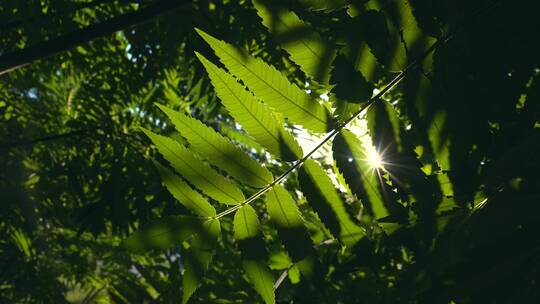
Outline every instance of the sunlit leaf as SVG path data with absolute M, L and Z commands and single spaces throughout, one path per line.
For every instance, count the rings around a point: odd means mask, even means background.
M 243 51 L 229 44 L 215 38 L 202 31 L 198 30 L 198 32 L 212 48 L 221 61 L 233 75 L 244 82 L 249 89 L 260 99 L 293 122 L 302 125 L 313 132 L 322 133 L 326 132 L 332 124 L 328 111 L 313 98 L 294 84 L 290 83 L 285 76 L 278 71 L 273 66 L 269 65 L 259 58 L 255 58 Z
M 294 200 L 287 191 L 287 190 L 280 185 L 275 185 L 266 195 L 266 205 L 268 213 L 272 221 L 277 227 L 280 238 L 283 242 L 293 261 L 296 262 L 314 253 L 311 240 L 304 226 L 304 222 Z
M 302 156 L 302 150 L 291 134 L 283 128 L 283 122 L 279 121 L 272 113 L 271 109 L 256 99 L 240 84 L 229 74 L 213 64 L 201 55 L 196 54 L 207 70 L 218 95 L 231 114 L 257 142 L 266 148 L 276 157 L 286 160 L 294 160 Z
M 257 162 L 218 133 L 198 120 L 164 106 L 159 106 L 168 116 L 175 125 L 180 134 L 187 139 L 192 149 L 210 161 L 216 166 L 221 168 L 238 180 L 246 184 L 256 187 L 262 187 L 269 183 L 273 180 L 272 175 L 268 170 L 258 164 Z
M 186 182 L 169 170 L 161 165 L 157 162 L 154 163 L 160 174 L 162 181 L 170 192 L 179 202 L 198 215 L 206 217 L 211 217 L 216 215 L 216 210 L 202 195 L 193 189 Z
M 155 144 L 159 151 L 184 178 L 209 196 L 224 204 L 238 204 L 244 201 L 244 196 L 240 190 L 228 180 L 202 161 L 189 150 L 172 139 L 154 133 L 148 130 L 143 130 L 145 133 Z
M 273 288 L 274 278 L 266 263 L 267 255 L 264 242 L 261 237 L 260 224 L 255 210 L 250 205 L 245 205 L 236 212 L 234 218 L 234 236 L 241 251 L 243 260 L 242 263 L 244 270 L 251 283 L 255 289 L 261 296 L 267 304 L 276 302 Z

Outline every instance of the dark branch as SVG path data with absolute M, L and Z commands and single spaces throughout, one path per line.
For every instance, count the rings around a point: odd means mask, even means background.
M 87 9 L 99 6 L 103 4 L 107 4 L 112 3 L 118 1 L 122 2 L 131 3 L 131 0 L 95 0 L 92 2 L 78 3 L 74 3 L 72 7 L 68 9 L 66 8 L 56 11 L 52 13 L 30 16 L 25 18 L 8 21 L 4 23 L 0 23 L 0 31 L 5 32 L 22 26 L 31 24 L 40 21 L 45 18 L 51 19 L 52 18 L 59 17 L 64 15 L 71 14 L 75 12 L 83 9 Z
M 122 30 L 126 29 L 149 20 L 168 11 L 179 7 L 190 2 L 187 0 L 160 0 L 154 4 L 136 11 L 124 14 L 96 24 L 83 28 L 62 36 L 38 43 L 30 47 L 0 56 L 0 75 L 30 64 L 34 61 L 40 59 L 62 52 L 97 38 Z

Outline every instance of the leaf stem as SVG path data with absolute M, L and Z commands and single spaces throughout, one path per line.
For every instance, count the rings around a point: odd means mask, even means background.
M 424 52 L 420 57 L 415 59 L 394 77 L 382 90 L 372 97 L 353 115 L 350 118 L 338 125 L 328 133 L 320 143 L 307 153 L 304 157 L 297 161 L 287 170 L 267 185 L 258 191 L 241 203 L 223 211 L 212 217 L 208 217 L 207 220 L 212 220 L 220 218 L 234 212 L 243 206 L 249 204 L 270 190 L 275 185 L 286 179 L 287 176 L 302 165 L 307 160 L 321 147 L 325 144 L 337 134 L 352 121 L 356 118 L 369 107 L 376 102 L 381 99 L 382 96 L 388 92 L 403 80 L 408 73 L 418 67 L 423 60 L 436 49 L 441 45 L 444 44 L 453 37 L 450 35 L 439 39 Z

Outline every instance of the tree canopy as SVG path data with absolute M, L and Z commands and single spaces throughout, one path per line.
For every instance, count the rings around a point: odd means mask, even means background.
M 13 0 L 0 4 L 0 200 L 0 303 L 539 303 L 540 296 L 540 210 L 540 85 L 540 4 L 535 1 L 484 0 L 296 0 L 292 1 L 134 0 Z

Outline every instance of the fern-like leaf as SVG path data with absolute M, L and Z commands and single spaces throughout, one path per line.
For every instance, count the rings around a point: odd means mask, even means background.
M 205 217 L 211 217 L 216 215 L 216 210 L 200 193 L 195 190 L 179 177 L 169 170 L 158 163 L 154 162 L 164 184 L 168 190 L 173 196 L 176 199 L 187 208 L 196 214 Z
M 255 58 L 248 54 L 225 42 L 219 40 L 200 30 L 196 30 L 210 46 L 230 72 L 245 83 L 248 88 L 259 98 L 289 119 L 291 122 L 299 124 L 314 132 L 323 133 L 327 131 L 332 125 L 331 118 L 327 110 L 308 94 L 287 80 L 287 78 L 272 66 L 269 65 L 259 58 Z
M 295 160 L 303 156 L 302 150 L 291 134 L 285 130 L 281 122 L 278 121 L 272 113 L 271 109 L 259 101 L 252 95 L 232 76 L 209 61 L 203 56 L 197 53 L 198 57 L 205 67 L 215 88 L 217 94 L 230 113 L 258 143 L 267 148 L 269 152 L 275 156 L 284 160 Z
M 159 105 L 176 127 L 183 137 L 185 137 L 189 143 L 191 148 L 207 159 L 214 165 L 222 169 L 239 181 L 254 187 L 263 187 L 273 180 L 272 174 L 265 168 L 260 165 L 228 140 L 215 131 L 198 120 L 164 106 Z
M 272 9 L 260 1 L 252 1 L 265 27 L 273 34 L 280 46 L 288 52 L 292 61 L 299 65 L 306 75 L 323 84 L 328 84 L 330 65 L 336 54 L 335 50 L 330 47 L 313 28 L 298 17 L 294 12 L 278 8 Z
M 312 207 L 330 231 L 345 245 L 352 246 L 357 242 L 365 235 L 364 230 L 353 222 L 346 210 L 344 203 L 326 172 L 313 160 L 307 160 L 299 172 L 299 180 L 300 186 L 308 201 Z
M 154 133 L 148 130 L 142 129 L 145 133 L 153 142 L 156 146 L 158 150 L 184 178 L 209 196 L 222 203 L 235 205 L 243 202 L 245 198 L 242 192 L 228 180 L 202 161 L 188 149 L 172 139 Z
M 267 255 L 264 242 L 261 236 L 258 217 L 254 209 L 248 205 L 244 205 L 235 214 L 233 223 L 234 227 L 234 236 L 237 241 L 242 253 L 244 270 L 251 283 L 255 289 L 261 296 L 267 304 L 271 303 L 275 303 L 275 297 L 273 288 L 274 278 L 266 263 Z

